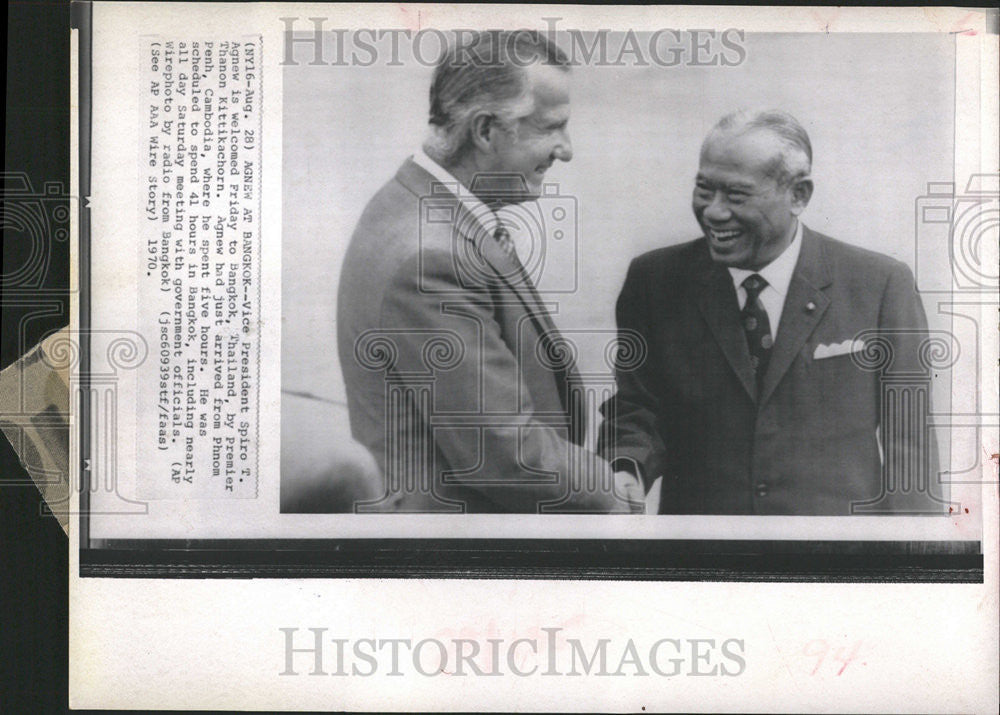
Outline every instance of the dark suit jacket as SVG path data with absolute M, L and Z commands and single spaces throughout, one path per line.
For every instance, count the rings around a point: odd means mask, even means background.
M 913 478 L 937 482 L 935 449 L 926 429 L 930 380 L 918 357 L 927 324 L 909 269 L 898 261 L 804 229 L 800 256 L 791 281 L 767 371 L 758 394 L 740 322 L 737 295 L 728 271 L 711 260 L 705 239 L 649 252 L 633 261 L 617 305 L 618 328 L 638 330 L 648 342 L 648 359 L 638 370 L 618 372 L 619 393 L 602 407 L 606 420 L 599 451 L 609 458 L 628 457 L 637 461 L 648 483 L 663 474 L 660 513 L 828 515 L 917 512 L 944 506 L 929 498 L 923 481 L 915 489 L 894 480 Z M 826 347 L 857 338 L 865 341 L 865 350 L 820 359 Z M 882 498 L 883 457 L 891 493 Z M 878 369 L 890 349 L 891 363 Z M 858 506 L 875 499 L 876 505 Z
M 468 209 L 410 159 L 370 201 L 357 225 L 343 264 L 338 295 L 338 346 L 347 392 L 352 433 L 372 454 L 387 478 L 386 496 L 374 509 L 414 511 L 525 512 L 549 511 L 592 512 L 628 511 L 628 502 L 615 494 L 609 464 L 580 446 L 580 414 L 572 415 L 566 385 L 574 367 L 559 361 L 556 327 L 533 287 L 523 281 L 516 266 Z

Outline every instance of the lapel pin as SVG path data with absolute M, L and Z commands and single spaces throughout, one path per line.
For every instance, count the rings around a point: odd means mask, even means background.
M 805 308 L 807 312 L 811 312 L 815 311 L 817 305 L 813 302 L 811 301 L 806 304 Z

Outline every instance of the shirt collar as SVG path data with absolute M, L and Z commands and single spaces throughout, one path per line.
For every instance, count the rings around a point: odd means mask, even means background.
M 803 227 L 801 221 L 797 221 L 796 229 L 791 243 L 781 254 L 767 265 L 756 271 L 732 267 L 728 268 L 735 286 L 738 290 L 746 278 L 756 273 L 762 276 L 773 289 L 783 298 L 786 294 L 801 250 Z
M 441 183 L 462 202 L 465 206 L 490 234 L 494 233 L 500 222 L 495 213 L 465 187 L 461 183 L 458 179 L 436 161 L 429 157 L 421 147 L 414 152 L 412 159 L 415 163 L 430 174 L 437 181 Z

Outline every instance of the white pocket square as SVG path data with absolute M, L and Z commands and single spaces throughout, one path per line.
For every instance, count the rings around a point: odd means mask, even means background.
M 815 349 L 812 359 L 816 360 L 863 351 L 866 343 L 862 340 L 852 340 L 848 339 L 840 343 L 824 344 L 818 344 Z

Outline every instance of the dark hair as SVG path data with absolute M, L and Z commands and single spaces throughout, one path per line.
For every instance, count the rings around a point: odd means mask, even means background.
M 708 137 L 718 132 L 742 133 L 756 129 L 768 131 L 780 140 L 783 146 L 783 151 L 776 159 L 771 173 L 779 184 L 789 184 L 804 176 L 808 176 L 811 171 L 812 157 L 812 148 L 808 134 L 795 117 L 788 113 L 778 109 L 750 110 L 744 109 L 725 115 L 713 128 Z
M 503 126 L 511 127 L 514 119 L 531 111 L 525 68 L 533 64 L 545 64 L 569 71 L 569 61 L 565 54 L 541 32 L 531 30 L 495 31 L 461 33 L 446 51 L 435 69 L 430 90 L 430 111 L 429 122 L 433 132 L 424 147 L 430 156 L 443 165 L 451 164 L 462 152 L 468 143 L 471 117 L 483 109 L 493 112 Z

